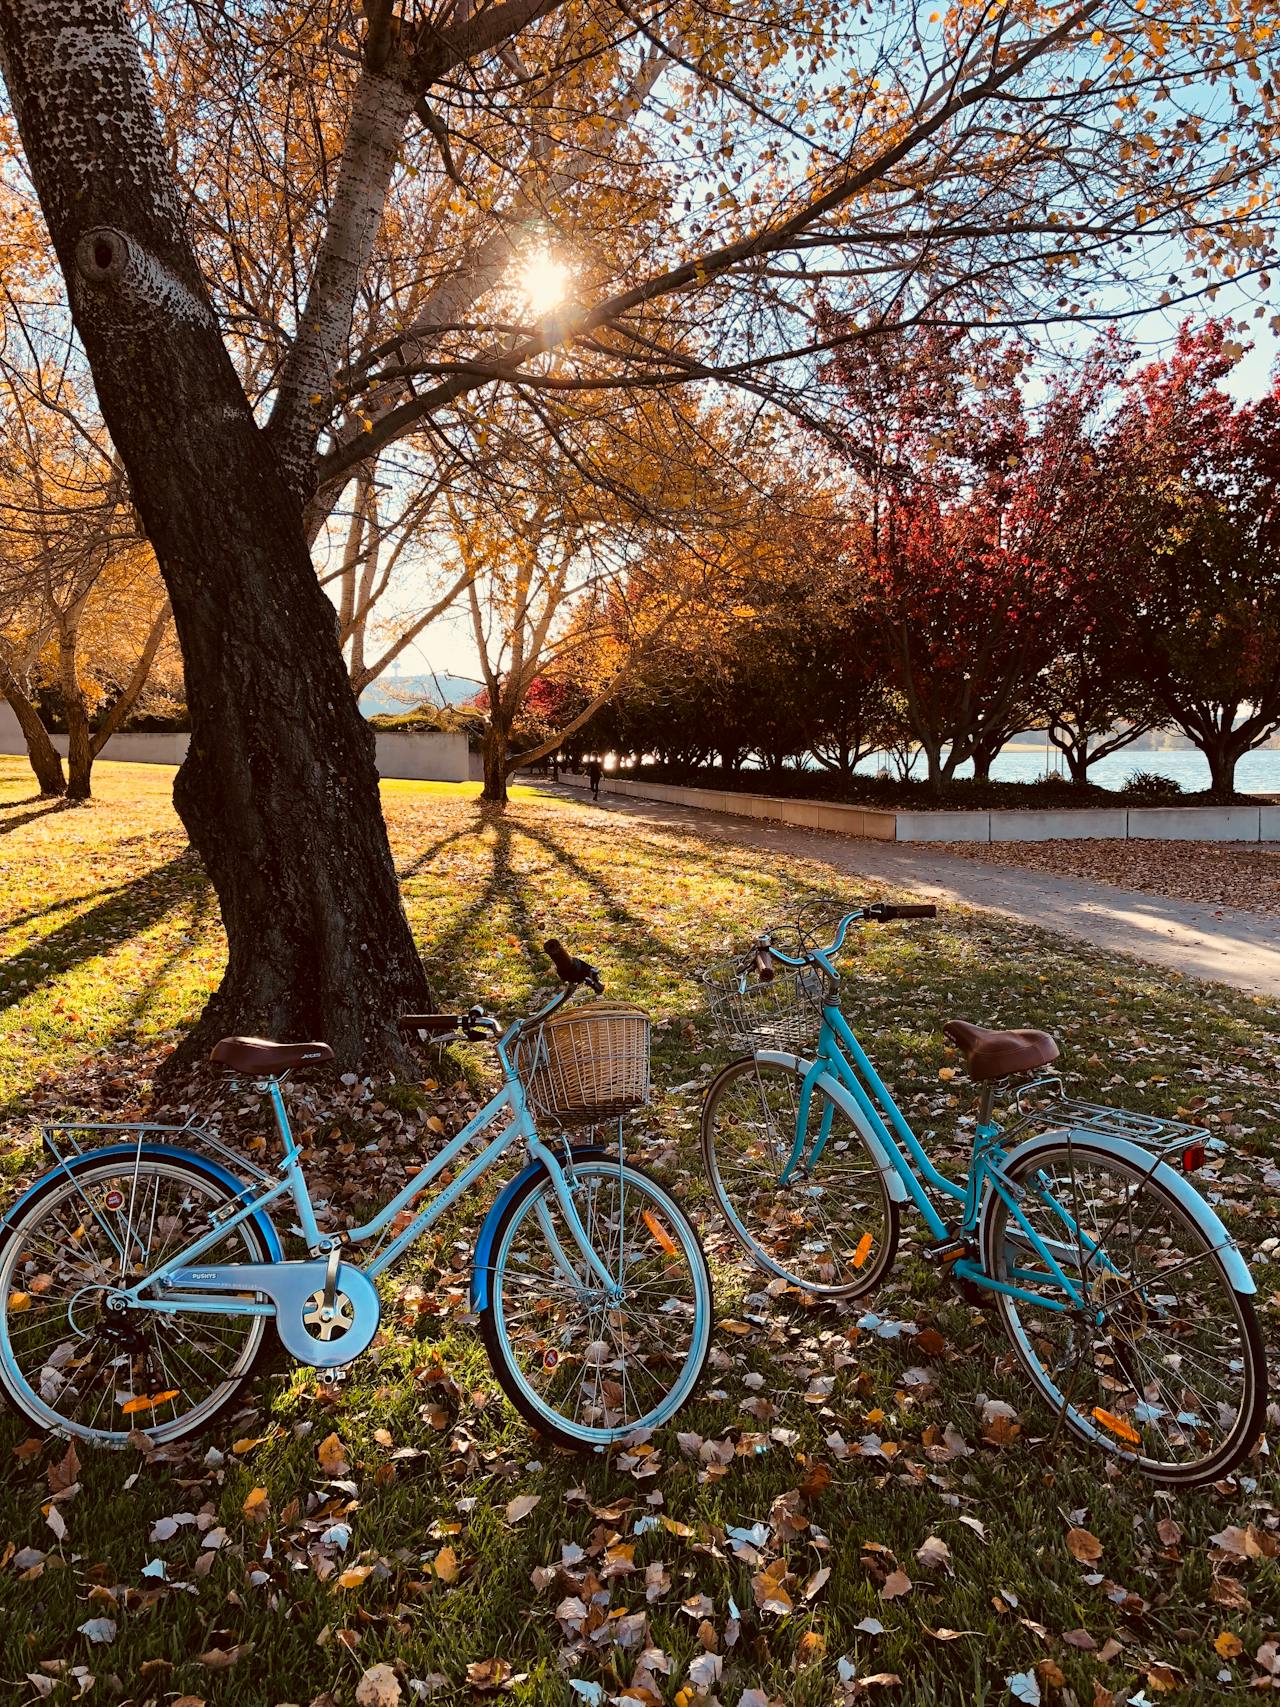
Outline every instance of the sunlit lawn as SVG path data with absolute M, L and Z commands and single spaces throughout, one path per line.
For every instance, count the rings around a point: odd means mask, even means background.
M 404 1695 L 465 1700 L 487 1680 L 525 1701 L 691 1701 L 700 1682 L 721 1702 L 824 1704 L 860 1687 L 889 1703 L 1010 1701 L 1009 1677 L 1047 1703 L 1253 1699 L 1280 1616 L 1275 1479 L 1257 1458 L 1239 1485 L 1171 1499 L 1059 1442 L 1042 1447 L 1049 1423 L 1018 1382 L 988 1317 L 965 1307 L 909 1243 L 874 1309 L 907 1328 L 890 1341 L 855 1326 L 866 1307 L 822 1312 L 765 1295 L 706 1220 L 691 1140 L 709 1037 L 696 983 L 698 967 L 803 897 L 863 897 L 821 865 L 747 850 L 523 789 L 505 816 L 482 816 L 472 786 L 388 783 L 384 798 L 410 919 L 441 995 L 518 1008 L 547 977 L 538 946 L 552 932 L 603 966 L 610 989 L 654 1013 L 656 1108 L 629 1141 L 681 1189 L 708 1239 L 724 1318 L 703 1392 L 641 1457 L 613 1464 L 564 1457 L 530 1435 L 499 1399 L 465 1309 L 466 1241 L 483 1210 L 459 1217 L 386 1292 L 383 1340 L 332 1399 L 281 1366 L 255 1390 L 255 1404 L 186 1454 L 84 1456 L 61 1543 L 44 1516 L 60 1445 L 30 1447 L 18 1422 L 0 1423 L 0 1673 L 8 1699 L 72 1699 L 91 1674 L 90 1701 L 310 1702 L 327 1691 L 347 1707 L 368 1667 L 394 1664 Z M 880 930 L 849 963 L 845 1004 L 919 1127 L 945 1149 L 968 1099 L 937 1034 L 946 1016 L 1051 1027 L 1077 1090 L 1164 1113 L 1193 1105 L 1233 1147 L 1220 1181 L 1249 1255 L 1277 1228 L 1278 1008 L 1155 972 L 982 915 L 960 913 L 932 925 Z M 222 950 L 215 906 L 169 806 L 170 771 L 102 764 L 91 807 L 53 810 L 35 800 L 23 765 L 0 759 L 0 1090 L 7 1174 L 31 1172 L 32 1104 L 53 1109 L 145 1064 L 217 983 Z M 438 1108 L 449 1127 L 484 1063 L 429 1065 L 429 1089 L 333 1091 L 332 1123 L 316 1122 L 316 1167 L 363 1198 L 434 1140 L 422 1123 Z M 981 1402 L 990 1395 L 1016 1407 L 1022 1432 L 1001 1447 L 983 1441 Z M 1101 1558 L 1081 1564 L 1064 1543 L 1073 1526 L 1099 1538 Z M 1277 1337 L 1277 1271 L 1261 1268 L 1265 1326 Z M 316 1448 L 336 1432 L 350 1467 L 322 1469 Z M 113 1640 L 96 1645 L 78 1627 L 102 1617 L 116 1625 Z M 916 1559 L 927 1537 L 945 1541 L 951 1566 Z M 540 1503 L 512 1524 L 507 1505 L 524 1493 Z M 881 1595 L 896 1567 L 913 1582 L 905 1594 Z

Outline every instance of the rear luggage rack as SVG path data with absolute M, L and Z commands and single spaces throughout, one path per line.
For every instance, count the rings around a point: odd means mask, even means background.
M 1128 1140 L 1154 1152 L 1177 1151 L 1184 1154 L 1197 1148 L 1221 1150 L 1221 1140 L 1214 1140 L 1206 1127 L 1183 1121 L 1134 1112 L 1062 1096 L 1061 1079 L 1051 1076 L 1022 1087 L 1013 1100 L 1019 1116 L 1002 1132 L 1002 1145 L 1035 1129 L 1046 1131 L 1061 1130 L 1076 1134 L 1094 1134 Z M 1033 1095 L 1057 1092 L 1037 1106 L 1030 1106 Z
M 195 1116 L 180 1126 L 147 1122 L 102 1123 L 69 1120 L 44 1126 L 41 1130 L 45 1146 L 59 1164 L 65 1165 L 74 1159 L 99 1150 L 123 1145 L 133 1147 L 138 1154 L 146 1143 L 172 1144 L 201 1153 L 245 1182 L 243 1189 L 252 1197 L 257 1189 L 274 1182 L 272 1175 L 213 1136 Z

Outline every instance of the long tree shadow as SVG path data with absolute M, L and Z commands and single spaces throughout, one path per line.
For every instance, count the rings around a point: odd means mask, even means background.
M 742 861 L 734 852 L 767 858 L 783 857 L 783 850 L 734 843 L 728 836 L 718 834 L 699 823 L 648 818 L 638 809 L 646 802 L 628 800 L 620 812 L 611 805 L 606 811 L 613 822 L 634 823 L 639 829 L 648 831 L 656 842 L 662 842 L 672 863 L 714 871 L 718 875 L 733 877 L 741 873 Z M 715 849 L 724 849 L 724 853 L 716 854 Z M 556 795 L 557 802 L 565 797 Z M 582 804 L 575 799 L 572 804 Z
M 102 952 L 110 943 L 137 934 L 160 920 L 182 902 L 193 880 L 204 880 L 203 866 L 193 849 L 186 848 L 163 864 L 131 880 L 87 912 L 0 963 L 0 1014 L 29 997 L 35 990 Z
M 55 812 L 60 812 L 74 809 L 79 804 L 60 797 L 42 805 L 38 805 L 32 810 L 13 817 L 0 817 L 0 836 L 9 834 L 42 817 Z M 42 797 L 31 797 L 38 800 Z
M 0 934 L 9 934 L 21 926 L 100 898 L 118 893 L 121 886 L 113 884 L 84 893 L 65 896 L 42 907 L 30 909 L 11 918 L 0 917 Z
M 480 889 L 442 935 L 434 937 L 429 944 L 428 964 L 451 968 L 463 961 L 478 923 L 485 914 L 503 908 L 510 913 L 512 929 L 535 964 L 542 956 L 538 930 L 527 899 L 525 879 L 512 862 L 513 827 L 506 817 L 488 813 L 458 836 L 489 828 L 493 834 L 489 871 Z M 457 989 L 457 981 L 447 979 L 441 981 Z
M 558 840 L 545 830 L 536 830 L 524 823 L 520 831 L 567 869 L 585 886 L 598 896 L 610 926 L 629 933 L 638 933 L 652 948 L 653 956 L 670 970 L 683 976 L 690 970 L 686 953 L 678 949 L 654 930 L 653 926 L 633 910 L 603 878 L 581 859 L 567 850 Z
M 189 948 L 187 938 L 201 931 L 205 925 L 218 919 L 218 902 L 212 886 L 207 884 L 192 898 L 185 936 L 178 939 L 172 948 L 150 971 L 130 1003 L 130 1016 L 135 1021 L 142 1016 L 158 989 L 170 972 L 187 953 Z
M 469 835 L 474 834 L 475 824 L 467 824 L 441 837 L 414 857 L 413 863 L 398 869 L 397 873 L 398 879 L 402 882 L 408 878 L 419 875 L 445 848 Z

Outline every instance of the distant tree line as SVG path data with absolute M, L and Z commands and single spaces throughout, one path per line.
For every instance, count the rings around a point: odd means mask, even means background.
M 994 338 L 915 329 L 894 340 L 848 344 L 828 368 L 829 408 L 820 428 L 827 469 L 771 495 L 771 521 L 703 603 L 666 628 L 620 677 L 616 693 L 577 731 L 576 747 L 653 756 L 672 770 L 813 763 L 848 776 L 871 751 L 921 755 L 930 786 L 939 791 L 968 760 L 980 779 L 1016 732 L 1045 728 L 1073 782 L 1087 783 L 1091 765 L 1157 727 L 1177 730 L 1206 755 L 1214 797 L 1230 797 L 1239 759 L 1280 727 L 1280 382 L 1259 402 L 1235 402 L 1223 383 L 1244 351 L 1221 322 L 1182 330 L 1168 356 L 1134 367 L 1129 349 L 1105 339 L 1071 370 L 1030 384 L 1022 345 Z M 539 689 L 544 705 L 589 700 L 592 671 L 567 668 Z

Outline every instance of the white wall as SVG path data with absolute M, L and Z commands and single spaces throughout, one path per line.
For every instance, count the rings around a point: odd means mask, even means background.
M 1258 842 L 1280 840 L 1280 806 L 1213 807 L 1068 809 L 1053 810 L 893 811 L 629 780 L 606 774 L 603 790 L 750 818 L 761 818 L 860 837 L 905 842 L 952 841 L 997 841 L 1100 838 Z M 586 789 L 586 776 L 563 771 L 561 782 Z
M 390 779 L 466 781 L 469 773 L 467 738 L 462 734 L 430 732 L 377 732 L 377 764 L 380 775 Z M 183 734 L 133 732 L 115 735 L 104 750 L 103 761 L 179 765 L 185 756 L 189 737 Z M 25 755 L 26 748 L 15 713 L 6 701 L 0 698 L 0 754 Z M 53 746 L 65 756 L 68 747 L 66 736 L 53 736 Z

